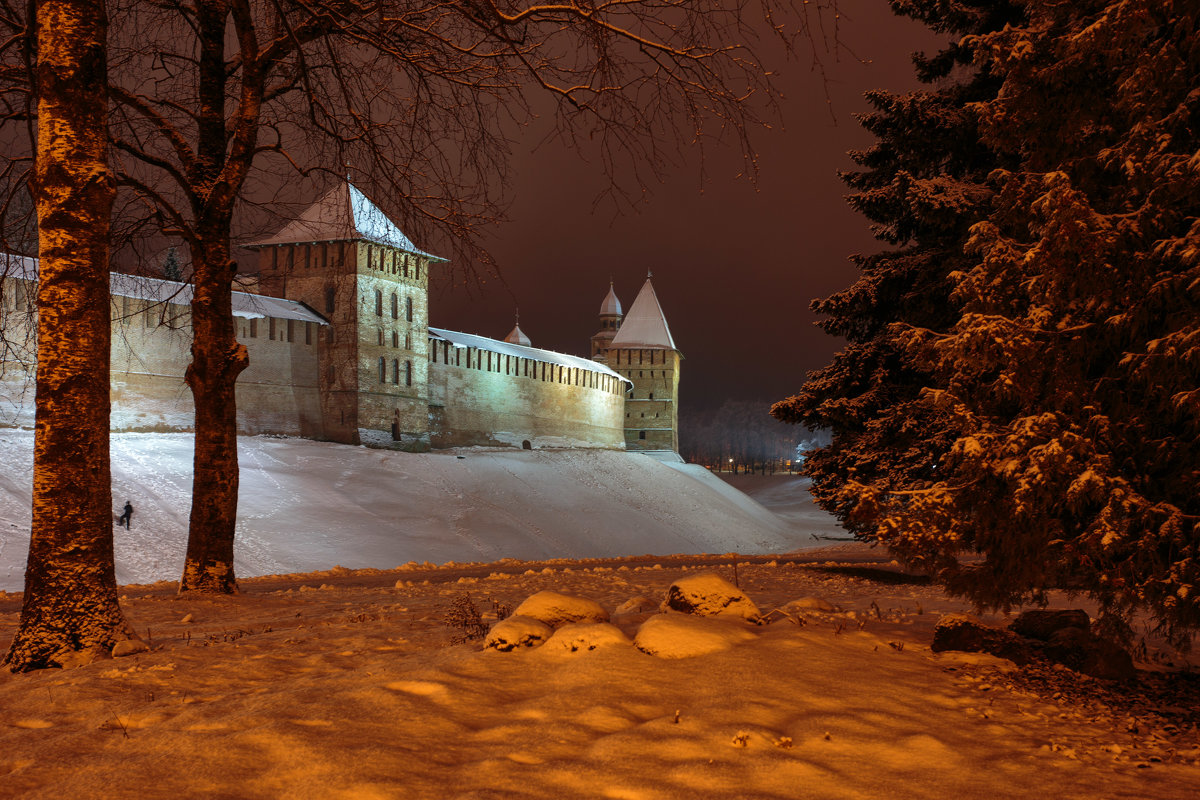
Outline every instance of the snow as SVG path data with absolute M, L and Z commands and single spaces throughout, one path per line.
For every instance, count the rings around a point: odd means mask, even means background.
M 160 305 L 189 306 L 192 300 L 194 287 L 187 283 L 149 277 L 112 272 L 110 276 L 110 293 L 115 297 L 127 297 L 147 301 Z M 233 291 L 231 295 L 233 316 L 247 318 L 265 318 L 289 319 L 327 325 L 328 321 L 324 317 L 298 302 L 250 293 Z M 38 273 L 38 259 L 0 253 L 0 277 L 13 277 L 36 282 Z
M 392 221 L 386 214 L 373 203 L 356 187 L 348 182 L 346 185 L 349 191 L 351 211 L 355 227 L 362 237 L 368 240 L 390 245 L 405 251 L 444 261 L 418 249 L 411 241 Z
M 447 259 L 424 252 L 417 248 L 392 220 L 356 187 L 347 181 L 338 183 L 271 237 L 244 245 L 249 248 L 258 248 L 285 244 L 364 240 L 395 247 L 403 251 L 443 262 Z
M 633 642 L 615 625 L 605 622 L 577 622 L 566 624 L 557 629 L 545 645 L 547 651 L 564 650 L 571 653 L 592 651 L 599 648 L 618 646 L 629 647 Z
M 519 614 L 515 614 L 493 624 L 485 639 L 485 647 L 505 652 L 524 647 L 533 647 L 543 643 L 554 635 L 554 628 L 539 620 Z
M 567 624 L 584 622 L 593 623 L 607 622 L 609 618 L 608 612 L 596 602 L 585 598 L 573 597 L 549 590 L 544 590 L 529 597 L 514 610 L 514 615 L 528 617 L 539 621 L 552 628 Z
M 241 577 L 345 567 L 391 567 L 408 562 L 491 561 L 502 558 L 605 557 L 649 553 L 784 552 L 816 544 L 811 535 L 834 530 L 830 517 L 801 526 L 780 518 L 696 465 L 666 465 L 644 455 L 614 451 L 557 451 L 473 448 L 422 454 L 403 453 L 298 439 L 245 437 L 238 440 L 241 469 L 235 571 Z M 111 435 L 114 520 L 127 499 L 136 507 L 132 530 L 115 530 L 117 579 L 124 584 L 178 579 L 186 544 L 191 491 L 192 435 L 163 433 L 120 433 Z M 0 590 L 20 591 L 29 542 L 33 431 L 0 428 L 0 582 Z
M 671 584 L 663 607 L 700 616 L 722 616 L 757 622 L 761 616 L 761 611 L 740 589 L 714 573 L 702 573 L 683 577 Z
M 650 279 L 648 277 L 628 313 L 624 318 L 610 345 L 613 349 L 626 348 L 664 348 L 678 350 L 675 344 Z
M 467 590 L 481 609 L 493 598 L 510 607 L 547 588 L 613 609 L 641 595 L 661 603 L 669 586 L 694 570 L 664 559 L 660 565 L 497 562 L 467 585 L 464 567 L 347 574 L 343 571 L 247 580 L 237 597 L 177 597 L 172 586 L 123 588 L 123 609 L 152 650 L 71 670 L 15 675 L 0 671 L 0 768 L 6 797 L 200 797 L 456 798 L 718 800 L 1026 798 L 1192 798 L 1200 775 L 1192 702 L 1125 701 L 1125 688 L 1091 700 L 1101 685 L 1066 672 L 1048 671 L 1043 689 L 1006 661 L 978 654 L 930 653 L 931 630 L 940 614 L 963 609 L 927 585 L 875 582 L 834 566 L 737 563 L 740 585 L 761 609 L 775 609 L 804 596 L 847 609 L 841 615 L 814 611 L 761 626 L 657 611 L 615 616 L 613 625 L 629 639 L 661 625 L 691 625 L 663 641 L 692 655 L 665 659 L 569 625 L 559 629 L 564 642 L 596 642 L 595 649 L 542 646 L 498 653 L 477 641 L 452 645 L 457 631 L 442 622 L 452 602 Z M 20 600 L 0 597 L 0 647 L 15 628 Z M 695 562 L 732 580 L 732 562 L 696 556 Z M 722 649 L 699 654 L 702 632 L 725 640 Z
M 619 374 L 602 363 L 581 357 L 541 349 L 506 341 L 501 341 L 477 335 L 430 327 L 429 332 L 433 340 L 443 340 L 458 348 L 474 348 L 478 350 L 489 351 L 517 358 L 524 358 L 605 375 L 632 386 L 632 381 Z
M 466 798 L 688 800 L 1055 798 L 1192 798 L 1200 778 L 1199 693 L 1191 682 L 1162 683 L 1166 650 L 1150 639 L 1140 687 L 1112 686 L 1058 668 L 1031 671 L 987 655 L 930 652 L 933 628 L 941 615 L 969 610 L 926 583 L 902 579 L 886 556 L 856 543 L 774 558 L 702 555 L 583 561 L 494 559 L 489 564 L 395 564 L 408 552 L 412 561 L 476 557 L 483 547 L 553 552 L 606 547 L 625 555 L 682 546 L 723 553 L 747 541 L 787 547 L 798 535 L 760 506 L 712 483 L 717 478 L 631 454 L 473 451 L 416 455 L 291 440 L 246 439 L 242 447 L 241 593 L 234 596 L 177 596 L 174 582 L 121 588 L 121 607 L 149 650 L 72 669 L 0 675 L 0 769 L 4 797 L 193 797 Z M 160 570 L 174 579 L 187 512 L 188 436 L 166 434 L 114 434 L 114 476 L 137 508 L 133 531 L 117 533 L 122 573 Z M 488 623 L 543 591 L 612 613 L 610 623 L 545 624 L 509 616 L 490 630 L 540 631 L 541 645 L 501 652 L 446 622 L 468 597 Z M 0 431 L 0 560 L 11 563 L 19 531 L 28 527 L 29 431 Z M 763 611 L 767 623 L 658 611 L 671 587 L 715 573 Z M 292 575 L 246 578 L 253 563 L 283 567 L 303 561 L 360 564 Z M 0 593 L 0 647 L 6 647 L 19 619 L 20 595 Z M 775 492 L 800 483 L 795 478 L 760 479 Z
M 667 613 L 647 619 L 638 630 L 634 642 L 636 648 L 647 654 L 668 659 L 691 658 L 720 652 L 754 639 L 754 634 L 742 624 L 676 613 Z

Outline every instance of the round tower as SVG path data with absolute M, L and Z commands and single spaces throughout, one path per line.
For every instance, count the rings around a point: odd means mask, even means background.
M 620 328 L 623 317 L 622 307 L 610 280 L 610 288 L 602 303 L 599 314 L 601 329 L 591 339 L 591 355 L 594 360 L 605 361 L 613 339 Z

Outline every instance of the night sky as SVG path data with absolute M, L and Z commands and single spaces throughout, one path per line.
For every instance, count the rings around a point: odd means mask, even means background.
M 854 167 L 845 152 L 872 142 L 851 115 L 868 108 L 861 94 L 872 87 L 901 92 L 916 86 L 909 54 L 936 47 L 939 40 L 918 24 L 892 16 L 884 0 L 845 2 L 841 38 L 867 65 L 848 55 L 823 54 L 827 75 L 825 84 L 806 59 L 775 65 L 785 97 L 782 129 L 758 132 L 760 176 L 758 187 L 736 177 L 742 166 L 739 150 L 709 151 L 705 164 L 709 179 L 701 191 L 699 160 L 688 156 L 635 212 L 615 217 L 611 206 L 592 207 L 607 183 L 599 167 L 559 144 L 537 145 L 537 131 L 517 149 L 508 218 L 486 245 L 499 262 L 503 280 L 477 285 L 436 277 L 430 299 L 432 325 L 500 338 L 511 329 L 517 305 L 523 330 L 537 347 L 587 356 L 590 336 L 599 329 L 598 311 L 611 279 L 626 311 L 651 269 L 655 288 L 683 357 L 680 404 L 684 410 L 716 406 L 727 399 L 775 401 L 799 389 L 806 373 L 825 364 L 842 343 L 818 330 L 809 303 L 849 285 L 856 276 L 849 254 L 879 250 L 866 221 L 847 206 L 837 171 Z

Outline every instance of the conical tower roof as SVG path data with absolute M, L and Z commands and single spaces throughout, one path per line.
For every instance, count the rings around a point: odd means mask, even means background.
M 624 314 L 619 300 L 615 294 L 612 283 L 610 281 L 610 288 L 606 296 L 603 301 L 599 312 L 600 316 L 609 316 L 613 315 L 618 316 Z
M 611 348 L 658 348 L 677 349 L 664 316 L 649 276 L 627 314 L 611 344 Z
M 348 181 L 337 184 L 280 231 L 266 239 L 246 245 L 251 248 L 302 242 L 347 241 L 362 240 L 395 247 L 403 251 L 441 261 L 446 259 L 426 253 L 417 248 L 389 217 Z

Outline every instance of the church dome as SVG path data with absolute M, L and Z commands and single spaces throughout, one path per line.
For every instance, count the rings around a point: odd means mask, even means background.
M 600 316 L 622 315 L 623 311 L 620 302 L 616 296 L 611 283 L 610 288 L 602 303 L 600 311 Z

